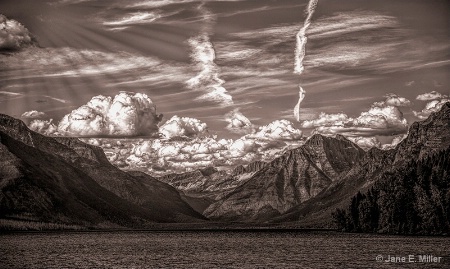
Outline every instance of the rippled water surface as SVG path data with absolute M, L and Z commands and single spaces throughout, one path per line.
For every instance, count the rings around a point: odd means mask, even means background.
M 450 241 L 448 237 L 411 237 L 356 234 L 346 234 L 330 232 L 178 232 L 109 232 L 57 233 L 21 233 L 0 235 L 0 268 L 450 268 Z M 431 255 L 441 257 L 440 262 L 421 260 L 418 255 Z M 406 262 L 385 262 L 389 254 L 392 257 L 405 258 Z M 378 255 L 382 255 L 383 261 L 376 261 Z

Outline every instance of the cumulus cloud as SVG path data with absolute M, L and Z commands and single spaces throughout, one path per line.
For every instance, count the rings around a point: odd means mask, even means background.
M 253 125 L 248 118 L 243 115 L 239 110 L 240 109 L 236 109 L 226 114 L 225 117 L 226 121 L 229 123 L 226 128 L 231 131 L 237 133 L 244 133 L 251 132 L 255 129 Z
M 390 94 L 385 95 L 386 99 L 384 102 L 386 105 L 393 106 L 403 107 L 407 107 L 411 105 L 411 103 L 408 99 L 404 98 L 392 93 L 388 93 Z
M 166 138 L 170 138 L 180 136 L 184 136 L 191 137 L 206 133 L 208 128 L 206 124 L 197 119 L 193 118 L 185 117 L 180 117 L 175 115 L 167 121 L 159 128 L 159 132 Z
M 381 144 L 379 140 L 375 137 L 348 137 L 349 140 L 355 143 L 359 146 L 364 149 L 369 149 L 375 147 L 380 148 L 381 146 Z
M 416 112 L 418 111 L 413 111 L 414 115 L 420 119 L 425 119 L 433 113 L 439 111 L 446 102 L 450 102 L 450 99 L 444 98 L 445 99 L 438 100 L 434 100 L 427 103 L 424 109 L 421 110 L 423 111 Z
M 21 116 L 21 118 L 30 119 L 36 119 L 45 117 L 47 115 L 43 112 L 41 112 L 34 110 L 30 111 L 28 111 L 23 113 Z
M 156 114 L 156 107 L 147 95 L 140 93 L 121 92 L 113 98 L 102 96 L 95 96 L 86 104 L 74 110 L 69 114 L 63 117 L 58 126 L 58 131 L 67 135 L 80 136 L 96 136 L 100 135 L 115 136 L 125 136 L 148 135 L 155 133 L 158 129 L 157 125 L 163 116 Z
M 27 28 L 26 28 L 20 23 L 14 20 L 8 18 L 0 13 L 0 50 L 18 50 L 24 47 L 34 44 L 35 42 L 33 38 Z
M 248 139 L 244 137 L 234 141 L 229 147 L 229 151 L 231 156 L 234 157 L 242 157 L 248 154 L 256 151 L 260 146 L 260 145 L 256 143 L 256 141 L 252 139 Z
M 353 125 L 362 127 L 378 129 L 403 129 L 407 128 L 407 122 L 402 113 L 396 106 L 387 105 L 379 106 L 375 104 L 366 112 L 362 112 L 360 116 L 353 120 Z
M 448 98 L 448 96 L 435 91 L 431 91 L 431 92 L 418 95 L 416 98 L 417 100 L 426 101 L 435 100 L 437 99 Z
M 247 135 L 247 137 L 255 139 L 264 140 L 297 140 L 301 139 L 302 135 L 302 131 L 298 129 L 293 126 L 292 122 L 285 120 L 276 120 L 265 126 L 259 127 L 258 131 L 254 133 Z
M 56 136 L 54 135 L 59 135 L 58 130 L 57 132 L 57 127 L 54 123 L 53 125 L 51 118 L 50 120 L 46 120 L 34 119 L 36 120 L 32 120 L 28 126 L 30 129 L 36 132 L 46 135 L 50 136 L 51 135 Z

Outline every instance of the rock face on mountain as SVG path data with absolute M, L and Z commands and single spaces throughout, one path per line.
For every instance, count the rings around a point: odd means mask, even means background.
M 215 200 L 218 196 L 223 195 L 223 193 L 233 189 L 240 185 L 253 174 L 267 164 L 261 161 L 257 161 L 244 166 L 242 165 L 238 166 L 229 173 L 225 171 L 220 171 L 212 167 L 210 167 L 180 174 L 170 174 L 163 176 L 158 179 L 171 185 L 188 195 L 208 197 Z
M 350 170 L 352 166 L 364 156 L 364 151 L 355 144 L 340 135 L 335 138 L 326 137 L 319 135 L 314 135 L 301 147 L 287 152 L 255 172 L 246 182 L 210 206 L 204 211 L 205 215 L 212 219 L 225 220 L 254 221 L 263 221 L 279 215 L 293 207 L 315 196 L 337 178 Z
M 100 148 L 86 144 L 74 138 L 53 138 L 44 136 L 29 130 L 23 122 L 0 113 L 0 219 L 13 221 L 43 222 L 95 227 L 147 227 L 154 222 L 191 222 L 205 220 L 203 216 L 195 211 L 183 200 L 176 189 L 147 175 L 126 173 L 111 165 Z
M 336 208 L 340 208 L 340 216 L 348 209 L 349 205 L 363 201 L 366 205 L 370 201 L 375 206 L 371 207 L 362 204 L 361 208 L 371 209 L 382 208 L 385 212 L 374 218 L 378 222 L 378 217 L 391 215 L 391 221 L 381 220 L 379 229 L 369 225 L 362 228 L 357 225 L 352 227 L 356 230 L 360 229 L 366 231 L 413 233 L 418 230 L 421 223 L 414 227 L 404 228 L 401 220 L 396 228 L 392 228 L 393 221 L 409 210 L 399 210 L 397 216 L 392 215 L 391 209 L 393 205 L 410 203 L 411 207 L 420 208 L 425 204 L 432 205 L 426 201 L 441 201 L 439 207 L 447 205 L 446 213 L 448 218 L 450 210 L 450 197 L 448 197 L 450 182 L 450 166 L 442 160 L 447 160 L 450 146 L 450 103 L 446 103 L 439 112 L 433 114 L 427 119 L 421 122 L 416 122 L 411 125 L 407 137 L 394 149 L 387 151 L 372 149 L 346 174 L 342 176 L 332 184 L 323 190 L 320 194 L 304 203 L 294 207 L 281 216 L 274 219 L 275 222 L 294 222 L 303 227 L 335 227 L 331 215 L 336 212 Z M 390 201 L 390 206 L 384 202 L 388 199 L 373 198 L 377 195 L 381 197 L 397 197 Z M 402 197 L 405 192 L 414 195 L 408 198 Z M 418 220 L 421 213 L 417 213 L 414 220 Z M 428 182 L 425 187 L 419 182 Z M 340 226 L 345 226 L 340 218 Z M 435 206 L 428 206 L 434 210 Z M 369 226 L 373 230 L 366 230 Z M 413 219 L 408 221 L 413 223 Z
M 419 122 L 415 122 L 410 126 L 407 138 L 402 141 L 396 148 L 395 164 L 406 161 L 412 158 L 417 158 L 421 159 L 437 152 L 450 146 L 450 101 L 443 105 L 440 111 L 429 116 L 426 120 Z
M 256 172 L 266 165 L 266 163 L 261 161 L 256 161 L 245 166 L 240 165 L 228 173 L 225 171 L 220 171 L 212 167 L 207 168 L 180 174 L 171 174 L 158 178 L 158 180 L 169 184 L 181 192 L 183 199 L 199 212 L 203 212 L 207 207 L 217 200 L 221 199 L 251 178 Z

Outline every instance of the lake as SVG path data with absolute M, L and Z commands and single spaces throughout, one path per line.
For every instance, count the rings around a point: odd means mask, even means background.
M 127 231 L 112 232 L 65 232 L 0 234 L 0 268 L 7 268 L 450 268 L 450 241 L 448 237 L 421 237 L 321 232 L 292 231 L 286 232 L 266 231 L 262 232 L 186 231 L 147 231 L 143 232 Z

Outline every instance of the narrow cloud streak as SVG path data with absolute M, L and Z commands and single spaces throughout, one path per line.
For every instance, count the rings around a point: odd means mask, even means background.
M 303 64 L 303 60 L 306 54 L 306 44 L 307 42 L 306 31 L 311 23 L 311 19 L 315 9 L 318 3 L 318 0 L 310 0 L 308 4 L 307 11 L 307 17 L 305 21 L 303 26 L 297 34 L 296 37 L 297 44 L 296 42 L 295 57 L 295 64 L 294 73 L 301 75 L 304 69 Z M 298 87 L 300 88 L 299 95 L 299 99 L 294 109 L 294 115 L 297 121 L 300 121 L 300 105 L 303 100 L 305 96 L 305 92 L 301 86 Z
M 296 37 L 297 43 L 295 53 L 295 66 L 294 73 L 302 74 L 300 73 L 302 73 L 304 69 L 303 64 L 303 60 L 305 56 L 306 52 L 306 44 L 307 42 L 306 31 L 311 23 L 311 19 L 315 9 L 318 3 L 318 0 L 310 0 L 308 4 L 307 11 L 307 18 L 306 18 L 303 26 L 297 34 Z
M 297 104 L 294 109 L 294 115 L 297 121 L 300 121 L 300 105 L 303 100 L 305 96 L 305 92 L 301 86 L 299 86 L 299 99 Z
M 160 18 L 161 16 L 160 14 L 152 12 L 135 12 L 116 20 L 107 21 L 103 22 L 103 25 L 110 26 L 120 26 L 125 25 L 140 24 L 149 23 L 154 21 Z
M 26 71 L 27 75 L 21 74 L 21 78 L 28 77 L 64 77 L 62 76 L 73 77 L 86 76 L 104 74 L 113 74 L 131 70 L 146 69 L 147 74 L 149 69 L 164 69 L 161 61 L 157 58 L 140 56 L 124 52 L 111 53 L 92 50 L 83 50 L 65 47 L 67 48 L 32 48 L 22 51 L 11 56 L 6 63 L 6 68 L 12 70 L 18 69 L 23 72 Z

